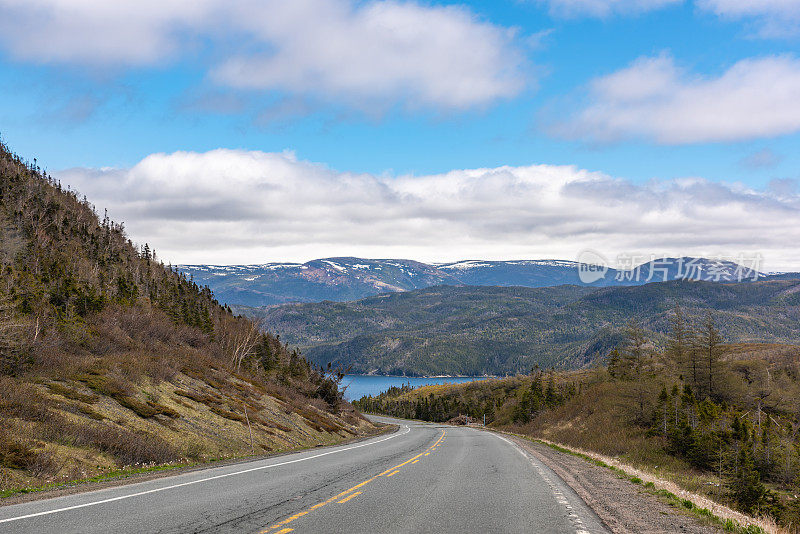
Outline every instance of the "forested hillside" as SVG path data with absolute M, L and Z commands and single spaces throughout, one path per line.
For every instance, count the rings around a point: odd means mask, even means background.
M 627 324 L 621 345 L 607 354 L 605 366 L 591 370 L 560 372 L 535 370 L 532 374 L 453 385 L 426 386 L 418 389 L 396 388 L 377 397 L 364 397 L 355 404 L 365 411 L 436 421 L 483 421 L 484 414 L 488 425 L 615 457 L 677 483 L 687 489 L 704 494 L 754 515 L 768 514 L 796 530 L 800 517 L 800 435 L 800 345 L 727 345 L 711 315 L 691 321 L 679 308 L 669 317 L 671 326 L 663 349 L 656 348 L 651 337 L 635 322 Z
M 201 460 L 335 442 L 371 427 L 340 399 L 335 379 L 315 369 L 296 351 L 219 304 L 207 287 L 200 287 L 161 262 L 147 244 L 137 248 L 126 237 L 123 225 L 97 215 L 89 202 L 44 174 L 35 162 L 29 164 L 0 145 L 0 468 L 0 490 L 98 475 L 134 466 Z
M 405 293 L 389 294 L 346 303 L 293 304 L 263 309 L 247 309 L 243 311 L 264 320 L 266 327 L 302 347 L 309 359 L 322 365 L 329 361 L 358 373 L 493 375 L 528 371 L 536 365 L 543 367 L 578 368 L 590 365 L 621 340 L 623 323 L 634 317 L 652 334 L 656 343 L 663 343 L 669 327 L 668 314 L 675 305 L 681 305 L 689 316 L 701 317 L 709 310 L 717 310 L 717 321 L 725 337 L 734 342 L 790 342 L 800 338 L 800 280 L 776 280 L 745 283 L 721 283 L 680 280 L 629 287 L 590 288 L 567 285 L 547 288 L 459 287 L 440 286 Z

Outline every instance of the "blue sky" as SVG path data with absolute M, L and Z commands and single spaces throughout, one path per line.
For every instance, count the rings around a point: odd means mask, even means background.
M 14 150 L 62 174 L 96 200 L 124 218 L 136 239 L 160 241 L 177 262 L 206 259 L 154 231 L 162 223 L 136 225 L 153 215 L 117 199 L 96 172 L 106 168 L 104 180 L 132 180 L 130 172 L 153 154 L 183 152 L 206 154 L 217 149 L 278 154 L 289 151 L 295 161 L 326 167 L 334 184 L 342 173 L 365 173 L 379 182 L 411 175 L 423 178 L 466 169 L 567 165 L 643 188 L 697 178 L 759 195 L 781 190 L 782 209 L 795 210 L 800 159 L 800 1 L 766 0 L 758 5 L 740 0 L 531 0 L 480 2 L 401 2 L 329 0 L 299 0 L 292 8 L 272 0 L 198 1 L 189 9 L 181 2 L 119 2 L 114 9 L 99 2 L 0 0 L 0 134 Z M 472 254 L 499 256 L 503 251 L 472 241 L 447 251 L 407 245 L 408 235 L 382 247 L 354 234 L 351 241 L 335 242 L 321 235 L 300 251 L 273 242 L 210 253 L 207 260 L 264 261 L 315 257 L 314 251 L 418 254 L 430 260 L 437 250 L 449 260 Z M 724 237 L 684 247 L 693 251 L 752 249 L 759 244 L 754 233 L 753 242 L 728 243 Z M 538 248 L 519 241 L 507 250 L 510 255 L 529 256 L 564 251 L 553 234 L 547 238 L 560 246 Z M 628 236 L 609 244 L 608 254 L 649 247 Z M 678 246 L 654 235 L 649 251 L 676 250 Z M 796 260 L 789 253 L 771 252 L 782 267 Z M 191 232 L 215 220 L 210 216 L 192 220 Z M 486 225 L 465 231 L 472 236 L 486 231 Z M 254 235 L 268 235 L 275 229 L 261 227 Z

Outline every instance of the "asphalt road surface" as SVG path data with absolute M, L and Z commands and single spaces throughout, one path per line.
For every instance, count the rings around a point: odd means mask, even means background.
M 356 443 L 195 471 L 139 483 L 15 505 L 0 507 L 0 533 L 218 532 L 248 532 L 269 534 L 340 533 L 536 533 L 581 534 L 607 531 L 586 504 L 549 469 L 500 435 L 475 429 L 380 418 L 375 419 L 400 425 L 398 432 Z

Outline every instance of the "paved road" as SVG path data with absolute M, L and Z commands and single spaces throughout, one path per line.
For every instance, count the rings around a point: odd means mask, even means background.
M 480 430 L 381 418 L 376 419 L 401 425 L 397 432 L 350 445 L 320 449 L 222 467 L 211 468 L 129 485 L 0 508 L 0 532 L 70 533 L 117 532 L 248 532 L 269 534 L 336 533 L 459 533 L 475 532 L 572 534 L 588 532 L 607 532 L 592 511 L 551 471 L 501 436 Z

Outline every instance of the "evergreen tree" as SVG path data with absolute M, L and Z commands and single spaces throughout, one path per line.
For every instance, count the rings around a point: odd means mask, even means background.
M 751 451 L 749 447 L 742 447 L 739 454 L 738 461 L 738 467 L 733 477 L 729 483 L 731 494 L 737 505 L 742 511 L 751 514 L 758 510 L 759 506 L 764 502 L 766 495 L 766 489 L 760 479 L 760 475 L 755 467 Z
M 621 356 L 618 349 L 612 349 L 606 357 L 606 363 L 609 375 L 613 378 L 622 378 L 623 373 Z
M 545 401 L 545 396 L 542 384 L 541 372 L 537 372 L 531 383 L 530 392 L 530 410 L 532 415 L 534 415 L 540 411 L 544 407 Z

